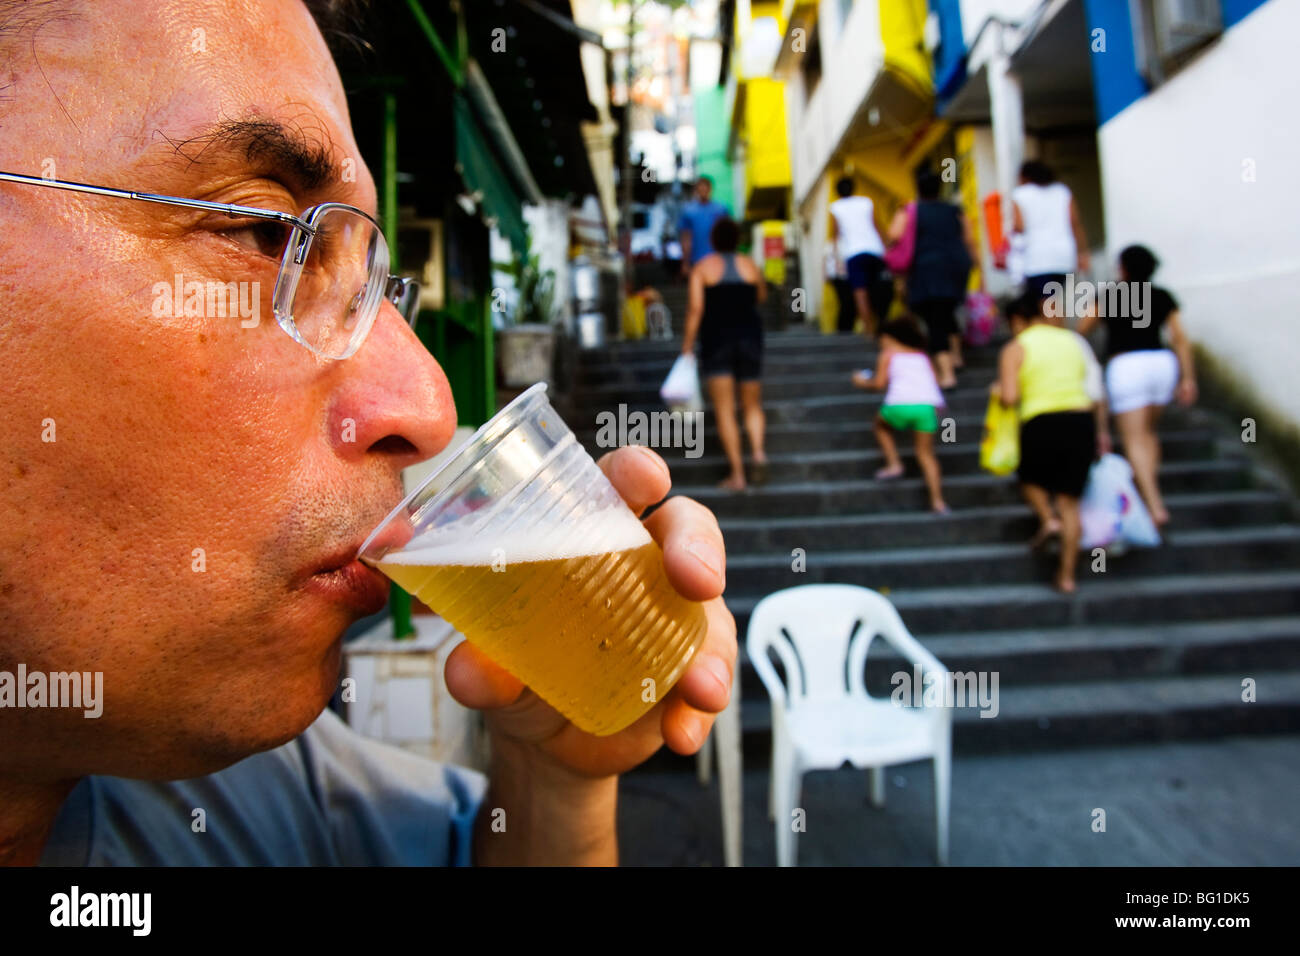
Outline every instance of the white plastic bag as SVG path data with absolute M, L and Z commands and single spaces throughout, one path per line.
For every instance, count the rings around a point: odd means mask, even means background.
M 1092 465 L 1087 485 L 1080 503 L 1080 513 L 1082 529 L 1081 546 L 1087 550 L 1100 547 L 1117 553 L 1129 547 L 1154 547 L 1160 544 L 1160 535 L 1133 483 L 1131 465 L 1122 457 L 1111 452 Z
M 660 390 L 661 399 L 671 408 L 692 411 L 702 410 L 703 402 L 698 373 L 696 356 L 682 353 L 675 361 Z

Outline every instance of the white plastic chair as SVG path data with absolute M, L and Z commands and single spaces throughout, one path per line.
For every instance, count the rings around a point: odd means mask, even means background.
M 948 853 L 952 708 L 944 706 L 912 708 L 868 695 L 864 683 L 864 666 L 871 643 L 879 635 L 924 675 L 931 671 L 947 674 L 940 662 L 909 633 L 892 604 L 877 592 L 848 584 L 815 584 L 781 590 L 759 601 L 751 615 L 745 643 L 748 655 L 771 698 L 772 764 L 768 815 L 774 819 L 778 866 L 794 866 L 797 847 L 792 815 L 800 800 L 802 775 L 810 770 L 837 769 L 846 762 L 870 772 L 871 801 L 878 808 L 884 805 L 884 767 L 929 757 L 934 763 L 938 862 L 946 865 Z M 768 656 L 774 651 L 786 672 L 784 685 Z

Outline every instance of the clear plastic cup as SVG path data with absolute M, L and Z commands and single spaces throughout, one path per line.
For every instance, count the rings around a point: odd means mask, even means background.
M 621 731 L 653 707 L 679 679 L 707 633 L 704 605 L 679 596 L 664 574 L 662 551 L 549 403 L 544 384 L 536 384 L 508 404 L 398 506 L 365 541 L 359 555 L 450 622 L 458 631 L 582 730 L 601 736 Z

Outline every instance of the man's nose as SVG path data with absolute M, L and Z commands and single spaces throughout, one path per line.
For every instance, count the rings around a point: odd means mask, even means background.
M 447 376 L 391 303 L 385 300 L 380 313 L 360 349 L 342 363 L 339 386 L 335 392 L 329 414 L 330 438 L 340 457 L 357 461 L 371 454 L 383 454 L 400 469 L 432 457 L 447 445 L 456 427 L 456 413 Z

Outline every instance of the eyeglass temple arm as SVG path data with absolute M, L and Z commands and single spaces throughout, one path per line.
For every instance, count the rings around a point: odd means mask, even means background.
M 399 310 L 413 328 L 418 317 L 418 305 L 421 288 L 420 282 L 412 277 L 390 274 L 387 279 L 385 291 L 386 298 Z
M 242 216 L 281 221 L 294 225 L 312 235 L 316 232 L 315 228 L 300 218 L 288 213 L 251 207 L 131 191 L 4 172 L 0 172 L 0 181 L 45 186 L 68 191 L 84 192 L 97 195 L 179 206 L 223 213 L 232 217 Z

